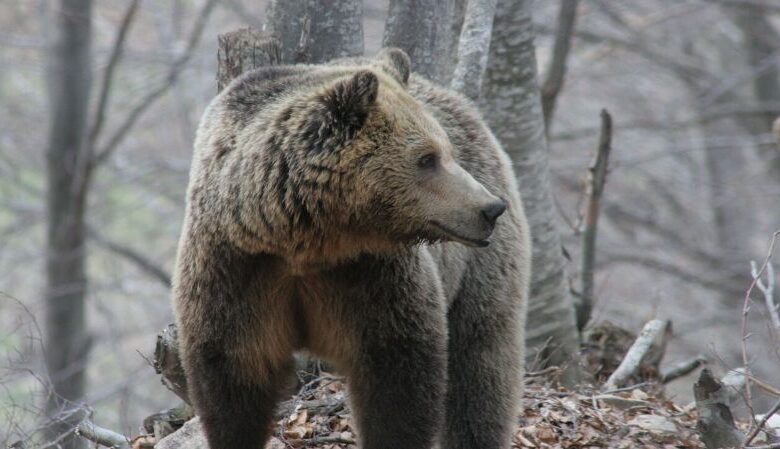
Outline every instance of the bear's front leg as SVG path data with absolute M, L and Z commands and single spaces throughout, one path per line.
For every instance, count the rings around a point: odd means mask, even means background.
M 499 273 L 511 273 L 503 278 L 497 277 L 490 282 L 485 282 L 484 267 L 501 267 L 496 260 L 483 261 L 478 259 L 469 270 L 465 277 L 460 291 L 448 310 L 449 340 L 449 373 L 445 432 L 442 447 L 448 449 L 508 449 L 519 412 L 522 386 L 524 347 L 523 335 L 525 290 L 519 276 L 512 277 L 513 270 L 494 270 Z
M 211 449 L 263 449 L 271 434 L 275 407 L 278 401 L 285 382 L 292 373 L 292 363 L 277 367 L 269 364 L 262 374 L 258 372 L 254 378 L 248 379 L 236 370 L 237 362 L 225 356 L 229 348 L 198 348 L 195 356 L 189 360 L 189 377 L 190 391 L 193 398 Z
M 204 236 L 192 237 L 187 233 L 180 248 L 173 288 L 183 365 L 187 376 L 189 392 L 196 412 L 200 417 L 211 449 L 262 449 L 270 436 L 274 410 L 283 386 L 292 374 L 292 354 L 298 337 L 291 322 L 293 318 L 292 303 L 276 279 L 273 260 L 268 256 L 247 254 L 227 243 L 213 243 Z
M 416 255 L 413 262 L 392 264 L 377 268 L 362 271 L 373 274 L 366 277 L 362 294 L 351 300 L 353 322 L 358 328 L 354 356 L 348 374 L 349 391 L 361 449 L 431 449 L 439 434 L 443 423 L 446 382 L 447 347 L 446 340 L 446 313 L 443 294 L 432 263 L 424 257 Z

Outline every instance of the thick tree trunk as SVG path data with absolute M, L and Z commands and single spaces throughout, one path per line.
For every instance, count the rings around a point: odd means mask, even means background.
M 538 87 L 530 6 L 531 0 L 499 0 L 494 23 L 488 65 L 482 91 L 482 105 L 491 127 L 511 157 L 530 224 L 533 241 L 532 281 L 526 337 L 529 362 L 541 357 L 550 364 L 568 366 L 564 379 L 570 384 L 576 382 L 579 376 L 579 368 L 576 358 L 579 347 L 579 337 L 576 326 L 573 304 L 565 276 L 564 261 L 551 193 L 545 130 Z
M 282 59 L 284 63 L 306 62 L 319 63 L 341 57 L 362 56 L 364 51 L 362 20 L 363 16 L 362 0 L 273 0 L 269 3 L 265 29 L 281 42 L 283 52 Z
M 455 4 L 452 0 L 390 0 L 389 8 L 383 38 L 383 47 L 397 47 L 403 49 L 410 56 L 413 71 L 424 76 L 429 79 L 446 84 L 449 77 L 446 72 L 451 66 L 451 39 L 453 35 L 451 26 L 453 19 Z
M 56 10 L 57 41 L 51 48 L 48 76 L 51 105 L 51 121 L 47 154 L 47 178 L 48 182 L 47 205 L 46 286 L 46 313 L 45 360 L 52 387 L 46 406 L 47 415 L 55 421 L 48 429 L 51 438 L 68 432 L 83 416 L 81 412 L 68 415 L 78 404 L 85 392 L 85 367 L 90 344 L 85 321 L 86 276 L 85 271 L 85 231 L 84 224 L 86 179 L 77 173 L 82 173 L 91 75 L 90 43 L 91 39 L 91 0 L 62 0 Z M 65 448 L 85 447 L 80 439 L 68 437 L 61 445 Z

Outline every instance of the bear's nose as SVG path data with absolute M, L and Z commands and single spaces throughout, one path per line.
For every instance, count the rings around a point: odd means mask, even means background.
M 502 215 L 506 210 L 507 206 L 506 202 L 502 200 L 498 200 L 498 201 L 490 204 L 481 210 L 481 214 L 486 221 L 492 225 L 494 225 L 498 217 Z

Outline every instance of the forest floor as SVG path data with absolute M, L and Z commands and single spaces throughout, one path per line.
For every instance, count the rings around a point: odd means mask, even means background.
M 622 388 L 607 388 L 640 341 L 658 341 L 643 330 L 639 337 L 608 323 L 603 323 L 591 330 L 584 346 L 583 368 L 593 380 L 591 385 L 581 385 L 574 391 L 561 387 L 558 381 L 559 370 L 555 367 L 526 374 L 521 413 L 513 437 L 513 449 L 540 448 L 664 448 L 704 448 L 697 426 L 697 408 L 695 403 L 685 404 L 672 401 L 664 393 L 664 374 L 660 374 L 659 364 L 665 346 L 648 345 L 631 375 L 622 379 Z M 278 407 L 274 435 L 265 449 L 323 448 L 328 449 L 357 448 L 355 432 L 347 399 L 348 393 L 344 379 L 317 369 L 317 374 L 308 374 L 300 379 L 297 393 Z M 186 422 L 179 430 L 160 434 L 155 426 L 146 425 L 147 435 L 130 440 L 132 449 L 208 449 L 198 418 Z M 775 427 L 776 423 L 762 421 L 751 441 L 751 448 L 780 447 L 777 443 L 768 440 L 766 427 Z M 716 415 L 731 414 L 727 405 L 721 406 L 716 396 L 705 396 L 698 405 L 714 408 Z M 736 422 L 737 433 L 745 435 L 753 422 Z M 665 335 L 665 327 L 659 325 L 656 337 Z M 704 370 L 699 378 L 698 385 L 710 370 Z M 178 428 L 190 415 L 179 421 Z M 153 434 L 161 435 L 158 442 Z
M 574 393 L 563 388 L 556 388 L 536 382 L 542 378 L 530 378 L 524 392 L 523 411 L 513 438 L 512 448 L 703 448 L 696 431 L 696 411 L 694 405 L 681 406 L 650 392 L 652 385 L 611 392 Z M 279 420 L 275 440 L 269 445 L 269 449 L 316 447 L 331 449 L 342 448 L 355 448 L 350 412 L 341 399 L 345 394 L 343 382 L 335 379 L 321 382 L 320 386 L 299 399 L 301 406 Z M 321 409 L 316 413 L 311 413 L 304 404 L 340 404 L 330 411 Z

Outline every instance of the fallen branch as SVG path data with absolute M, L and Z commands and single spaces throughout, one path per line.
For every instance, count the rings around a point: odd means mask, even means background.
M 647 358 L 650 353 L 650 349 L 655 345 L 660 346 L 662 354 L 665 346 L 666 335 L 670 332 L 670 322 L 656 319 L 646 323 L 640 334 L 629 349 L 619 366 L 609 377 L 603 388 L 605 390 L 614 390 L 626 382 L 637 373 L 641 364 Z
M 130 449 L 129 441 L 125 436 L 110 430 L 98 426 L 90 421 L 86 420 L 80 423 L 76 429 L 76 434 L 88 440 L 105 447 L 117 449 Z
M 684 376 L 688 374 L 707 363 L 707 360 L 704 356 L 700 355 L 693 359 L 676 364 L 662 371 L 659 377 L 660 381 L 665 384 Z
M 735 426 L 734 419 L 729 406 L 728 392 L 726 387 L 713 377 L 710 369 L 703 369 L 699 378 L 694 385 L 694 393 L 698 415 L 697 426 L 701 438 L 707 449 L 742 447 L 746 437 Z

